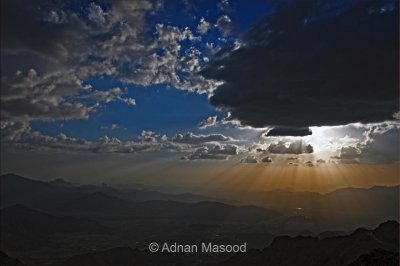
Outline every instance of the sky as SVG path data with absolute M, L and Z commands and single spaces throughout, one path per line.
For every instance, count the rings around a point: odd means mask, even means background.
M 245 181 L 235 183 L 250 190 L 256 178 L 259 189 L 285 188 L 326 191 L 345 186 L 393 185 L 399 183 L 399 32 L 398 1 L 381 0 L 367 1 L 330 0 L 324 1 L 225 0 L 193 1 L 183 0 L 165 1 L 157 0 L 75 1 L 43 0 L 39 1 L 5 0 L 1 4 L 1 173 L 12 172 L 47 180 L 61 177 L 78 182 L 139 183 L 180 187 L 215 186 L 235 181 L 240 172 Z M 336 182 L 317 179 L 336 176 Z

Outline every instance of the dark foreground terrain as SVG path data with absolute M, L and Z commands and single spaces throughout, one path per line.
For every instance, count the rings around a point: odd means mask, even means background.
M 127 246 L 114 248 L 102 251 L 94 251 L 73 256 L 67 259 L 47 264 L 51 265 L 74 266 L 80 265 L 86 266 L 141 265 L 361 265 L 399 265 L 399 224 L 393 221 L 389 221 L 382 224 L 374 230 L 358 229 L 349 235 L 321 239 L 313 237 L 293 237 L 284 236 L 276 237 L 269 246 L 261 250 L 252 249 L 244 253 L 238 253 L 225 260 L 220 256 L 206 258 L 206 255 L 201 261 L 196 254 L 166 253 L 152 253 L 148 250 L 135 249 Z M 1 252 L 1 265 L 25 265 L 18 260 Z
M 377 187 L 366 190 L 357 191 L 357 196 L 375 200 L 374 209 L 381 205 L 381 211 L 368 210 L 366 215 L 348 218 L 359 219 L 358 226 L 351 230 L 337 222 L 330 224 L 311 216 L 278 208 L 268 208 L 238 203 L 228 200 L 187 193 L 183 194 L 169 194 L 155 191 L 139 189 L 116 189 L 112 187 L 73 184 L 60 180 L 44 182 L 9 174 L 1 176 L 1 206 L 0 265 L 167 265 L 398 265 L 399 234 L 398 213 L 398 187 Z M 200 244 L 205 241 L 215 244 L 238 244 L 247 243 L 247 253 L 152 253 L 147 249 L 150 242 L 164 243 Z M 279 205 L 282 191 L 269 193 L 263 205 Z M 335 195 L 347 193 L 347 189 L 326 195 L 312 195 L 320 199 L 328 196 L 330 202 L 334 202 Z M 316 203 L 309 200 L 301 202 L 302 206 L 312 206 Z M 347 210 L 357 207 L 348 204 Z M 345 212 L 340 219 L 345 220 Z M 300 200 L 304 195 L 297 195 Z

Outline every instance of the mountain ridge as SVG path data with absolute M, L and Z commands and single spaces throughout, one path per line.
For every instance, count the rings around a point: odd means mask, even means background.
M 364 254 L 372 251 L 376 249 L 386 250 L 390 252 L 397 252 L 399 244 L 399 223 L 396 221 L 386 221 L 374 229 L 370 230 L 363 228 L 358 228 L 348 235 L 342 236 L 336 236 L 320 239 L 316 237 L 306 236 L 298 236 L 294 237 L 284 236 L 279 236 L 273 239 L 272 243 L 267 247 L 261 250 L 250 250 L 245 253 L 238 253 L 218 265 L 348 265 Z

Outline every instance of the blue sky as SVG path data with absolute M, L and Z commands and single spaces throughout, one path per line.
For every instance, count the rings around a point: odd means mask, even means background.
M 198 130 L 197 124 L 203 119 L 209 116 L 218 115 L 222 116 L 226 114 L 217 111 L 209 104 L 207 94 L 200 95 L 190 92 L 179 90 L 163 85 L 153 85 L 146 88 L 134 86 L 127 86 L 127 96 L 132 97 L 136 100 L 136 106 L 131 106 L 118 102 L 112 102 L 103 107 L 87 120 L 74 120 L 51 122 L 36 122 L 32 123 L 32 130 L 38 130 L 45 134 L 56 135 L 60 132 L 80 138 L 85 138 L 89 140 L 97 139 L 104 135 L 112 135 L 123 139 L 130 138 L 140 134 L 142 130 L 150 130 L 158 133 L 172 135 L 177 133 Z M 120 82 L 108 79 L 92 79 L 91 83 L 93 87 L 100 90 L 120 85 Z M 102 128 L 114 124 L 118 124 L 121 128 L 113 131 Z

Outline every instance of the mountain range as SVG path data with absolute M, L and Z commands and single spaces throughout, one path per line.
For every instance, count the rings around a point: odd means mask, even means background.
M 49 209 L 54 207 L 69 200 L 76 199 L 85 195 L 97 192 L 102 192 L 112 196 L 116 196 L 122 199 L 133 201 L 160 200 L 174 200 L 184 202 L 212 201 L 217 199 L 189 193 L 173 194 L 169 194 L 151 190 L 130 188 L 128 189 L 117 189 L 103 184 L 102 186 L 90 185 L 83 185 L 67 182 L 62 179 L 56 179 L 48 182 L 36 180 L 29 178 L 13 174 L 5 174 L 0 177 L 1 207 L 5 207 L 17 204 L 22 204 L 33 208 L 44 209 Z
M 323 239 L 319 239 L 314 237 L 304 237 L 300 236 L 296 237 L 280 236 L 275 238 L 269 246 L 261 250 L 249 250 L 244 253 L 237 253 L 227 259 L 215 264 L 206 259 L 194 261 L 190 259 L 191 255 L 160 253 L 151 253 L 147 250 L 142 250 L 131 248 L 127 246 L 114 248 L 102 251 L 89 252 L 73 256 L 62 261 L 58 261 L 56 265 L 69 266 L 93 266 L 138 265 L 143 266 L 166 265 L 212 265 L 216 266 L 229 265 L 264 266 L 281 265 L 316 265 L 320 266 L 327 265 L 379 265 L 394 266 L 399 264 L 399 255 L 398 251 L 399 243 L 399 224 L 394 221 L 388 221 L 381 224 L 376 228 L 371 230 L 360 228 L 349 234 L 344 236 L 328 237 Z
M 1 265 L 116 265 L 109 263 L 122 261 L 134 265 L 212 265 L 300 265 L 340 265 L 369 263 L 398 260 L 398 187 L 373 187 L 369 189 L 346 188 L 326 194 L 307 192 L 275 191 L 255 192 L 251 195 L 238 195 L 241 202 L 230 199 L 226 194 L 206 196 L 191 193 L 171 194 L 143 189 L 75 184 L 59 179 L 46 182 L 10 174 L 0 176 L 1 201 L 0 218 L 0 235 Z M 170 256 L 166 254 L 153 254 L 146 251 L 150 242 L 172 242 L 198 244 L 204 242 L 223 244 L 240 244 L 246 242 L 249 250 L 243 254 L 203 254 Z M 355 229 L 360 227 L 373 229 Z M 227 200 L 217 200 L 221 197 Z
M 236 195 L 236 199 L 241 202 L 275 210 L 290 216 L 303 216 L 315 222 L 311 230 L 315 232 L 322 232 L 328 230 L 334 230 L 338 231 L 343 230 L 348 231 L 360 226 L 374 227 L 384 220 L 398 220 L 400 215 L 398 202 L 399 202 L 400 186 L 375 186 L 370 188 L 343 188 L 325 194 L 314 192 L 296 192 L 288 190 L 256 191 L 249 192 L 237 190 L 219 193 L 224 197 L 228 198 Z M 275 233 L 279 234 L 291 228 L 282 228 L 282 226 L 275 229 Z

